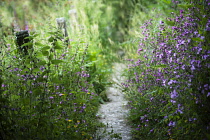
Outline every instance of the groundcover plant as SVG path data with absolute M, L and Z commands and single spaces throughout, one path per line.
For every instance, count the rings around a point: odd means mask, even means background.
M 139 49 L 137 50 L 138 56 L 138 60 L 129 62 L 129 79 L 123 84 L 129 100 L 130 114 L 129 119 L 132 123 L 134 137 L 137 139 L 193 139 L 210 139 L 210 87 L 210 8 L 210 0 L 196 1 L 186 1 L 164 1 L 173 6 L 172 12 L 157 24 L 155 19 L 148 20 L 141 28 L 144 37 L 140 39 Z

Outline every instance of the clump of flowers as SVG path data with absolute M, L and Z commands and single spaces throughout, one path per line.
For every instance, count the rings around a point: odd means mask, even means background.
M 139 58 L 129 69 L 130 76 L 127 83 L 123 83 L 129 94 L 131 101 L 129 105 L 131 109 L 130 119 L 133 123 L 135 129 L 134 133 L 137 138 L 147 138 L 180 139 L 205 139 L 210 131 L 210 116 L 209 118 L 210 111 L 209 107 L 210 103 L 210 85 L 209 87 L 210 79 L 210 33 L 208 30 L 210 23 L 210 18 L 208 4 L 209 4 L 208 0 L 204 2 L 184 3 L 175 2 L 178 4 L 178 12 L 174 12 L 164 20 L 160 22 L 156 29 L 154 31 L 155 23 L 151 19 L 141 27 L 143 31 L 142 33 L 145 37 L 141 39 L 140 47 L 138 50 Z

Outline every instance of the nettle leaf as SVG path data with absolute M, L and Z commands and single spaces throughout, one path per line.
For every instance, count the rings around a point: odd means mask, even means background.
M 53 58 L 53 54 L 50 54 L 49 58 L 47 58 L 51 61 Z
M 171 0 L 163 0 L 163 2 L 167 4 L 171 4 Z
M 38 46 L 46 46 L 44 44 L 37 42 L 35 42 L 35 45 Z
M 33 72 L 39 72 L 41 70 L 39 68 L 35 68 L 34 67 Z
M 50 49 L 50 46 L 46 46 L 42 48 L 41 47 L 41 51 L 46 51 Z
M 203 40 L 200 38 L 192 38 L 193 42 L 194 41 L 202 42 Z
M 167 24 L 171 26 L 174 26 L 175 24 L 175 22 L 167 20 L 165 21 L 166 23 Z
M 59 83 L 61 82 L 59 78 L 57 77 L 55 77 L 50 80 L 54 83 L 60 84 Z
M 40 95 L 41 95 L 42 91 L 40 88 L 35 89 L 33 90 L 33 94 L 37 96 Z
M 153 94 L 157 92 L 157 90 L 154 91 L 150 92 L 149 92 L 144 95 L 145 96 L 150 94 L 154 95 Z
M 38 77 L 36 80 L 36 82 L 45 82 L 43 81 L 47 80 L 42 77 Z
M 42 74 L 43 77 L 45 74 L 52 72 L 49 70 L 45 70 Z
M 20 96 L 16 95 L 11 95 L 11 99 L 14 100 L 16 100 L 20 98 Z
M 47 51 L 42 51 L 42 53 L 44 56 L 48 56 L 49 54 L 49 52 Z
M 57 33 L 55 32 L 47 32 L 48 34 L 55 35 Z
M 36 37 L 40 35 L 41 34 L 35 33 L 31 36 L 35 38 Z
M 46 61 L 40 61 L 35 65 L 40 66 L 47 64 L 46 63 Z
M 189 4 L 178 4 L 178 8 L 179 7 L 183 9 L 188 9 L 193 7 L 193 5 Z
M 31 42 L 27 42 L 29 43 L 23 43 L 25 44 L 21 45 L 22 47 L 26 46 L 30 46 L 34 44 Z
M 24 38 L 25 39 L 33 40 L 34 37 L 33 36 L 29 36 Z
M 61 60 L 51 60 L 51 63 L 56 65 L 65 61 Z
M 49 42 L 53 42 L 55 40 L 53 36 L 50 36 L 48 39 Z
M 55 46 L 54 49 L 62 49 L 64 47 L 58 42 L 59 41 L 55 42 Z

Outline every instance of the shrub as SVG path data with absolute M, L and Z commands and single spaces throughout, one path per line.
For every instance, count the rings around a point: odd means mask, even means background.
M 144 38 L 141 39 L 138 51 L 139 59 L 131 64 L 129 67 L 129 78 L 126 83 L 123 83 L 125 89 L 128 93 L 130 112 L 130 120 L 133 124 L 135 138 L 148 139 L 205 139 L 209 138 L 210 128 L 209 106 L 210 104 L 210 88 L 209 84 L 210 74 L 210 47 L 210 30 L 209 32 L 210 19 L 208 1 L 199 2 L 195 1 L 191 2 L 184 1 L 184 2 L 173 3 L 173 5 L 177 5 L 176 10 L 167 17 L 156 26 L 155 20 L 150 20 L 141 27 L 143 31 Z

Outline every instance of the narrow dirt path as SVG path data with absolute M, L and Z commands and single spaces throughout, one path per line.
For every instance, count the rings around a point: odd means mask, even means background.
M 98 113 L 101 116 L 100 119 L 101 122 L 107 125 L 108 124 L 106 131 L 120 134 L 120 137 L 122 138 L 112 138 L 109 136 L 107 136 L 103 138 L 100 139 L 103 140 L 116 140 L 120 139 L 125 140 L 130 140 L 131 138 L 131 133 L 130 135 L 131 129 L 128 125 L 126 119 L 125 119 L 128 112 L 128 109 L 126 109 L 127 102 L 124 98 L 124 96 L 122 92 L 121 91 L 119 84 L 121 84 L 122 81 L 123 83 L 124 78 L 121 76 L 122 72 L 126 67 L 124 64 L 118 63 L 114 63 L 113 66 L 114 66 L 113 70 L 112 79 L 114 83 L 112 86 L 107 89 L 107 93 L 108 97 L 111 101 L 101 105 L 101 106 Z

